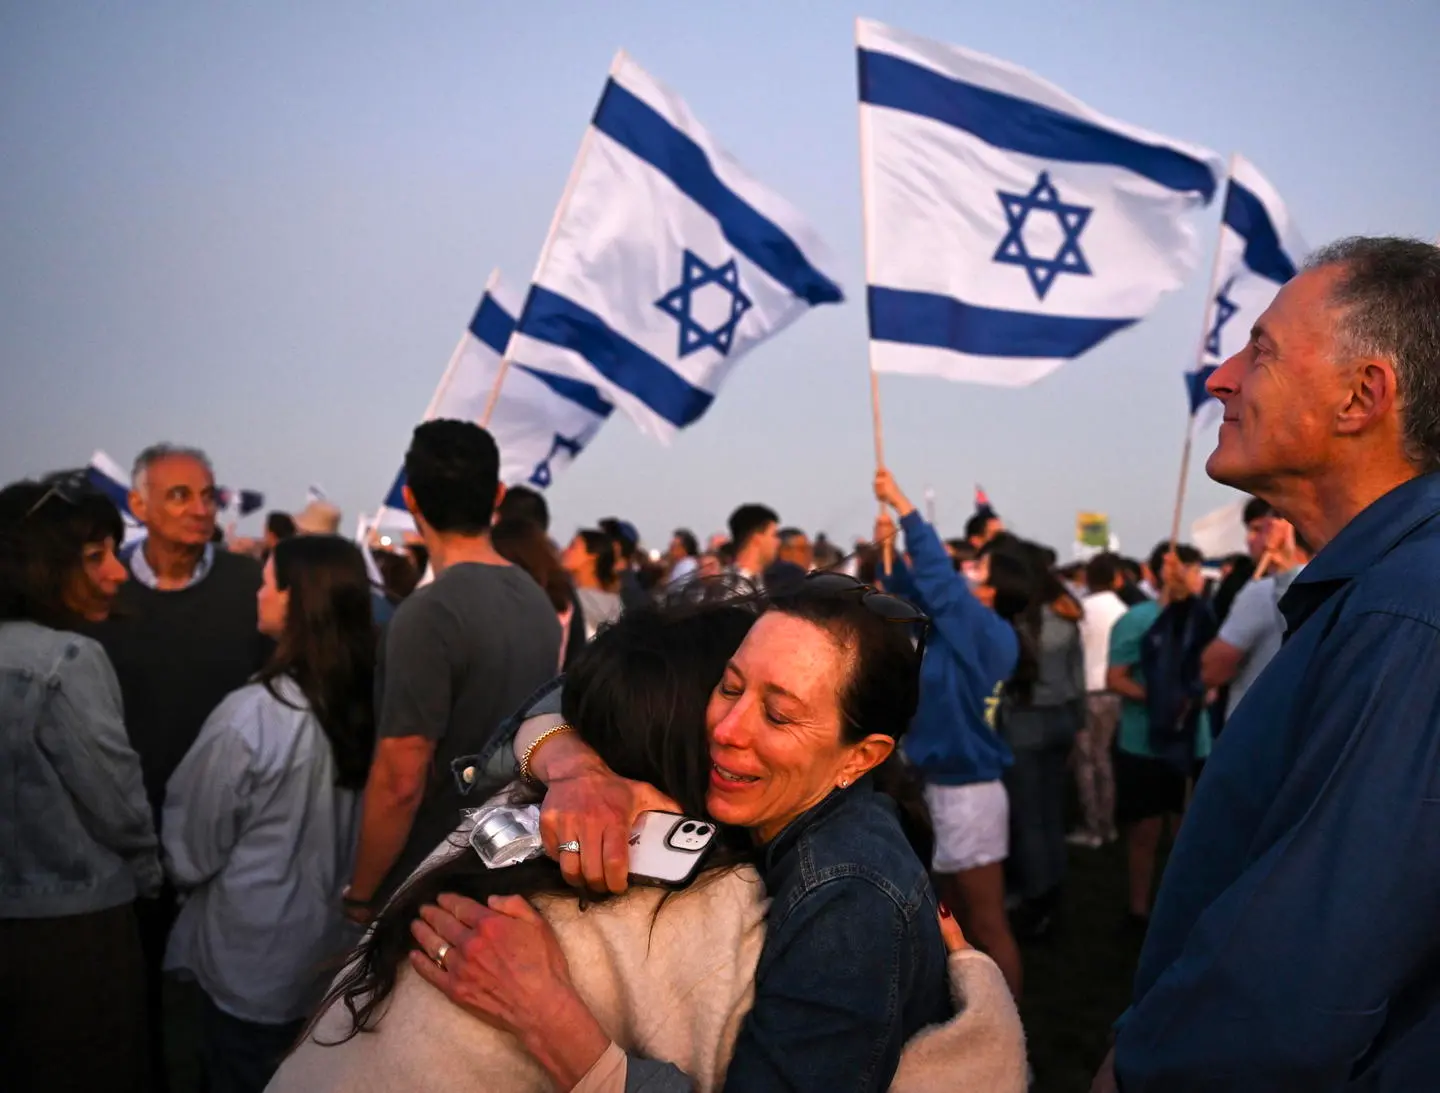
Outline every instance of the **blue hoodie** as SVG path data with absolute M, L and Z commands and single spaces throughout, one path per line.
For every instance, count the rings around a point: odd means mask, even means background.
M 1012 761 L 1011 751 L 996 733 L 992 721 L 1001 686 L 1013 673 L 1018 657 L 1018 642 L 1012 627 L 973 597 L 964 578 L 958 575 L 935 530 L 915 511 L 901 520 L 910 564 L 897 557 L 886 588 L 913 601 L 930 616 L 931 624 L 922 670 L 918 710 L 902 746 L 906 755 L 928 783 L 955 786 L 998 780 Z

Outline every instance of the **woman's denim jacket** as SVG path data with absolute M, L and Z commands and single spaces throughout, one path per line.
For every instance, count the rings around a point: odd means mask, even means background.
M 153 817 L 144 792 L 139 759 L 130 744 L 124 727 L 118 682 L 103 648 L 92 639 L 28 622 L 0 622 L 0 841 L 0 918 L 34 918 L 67 916 L 113 908 L 158 891 L 162 877 Z

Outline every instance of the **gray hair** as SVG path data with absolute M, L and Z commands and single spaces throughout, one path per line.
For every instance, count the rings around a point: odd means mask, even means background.
M 1406 456 L 1422 473 L 1440 470 L 1440 247 L 1421 240 L 1392 237 L 1347 237 L 1312 254 L 1304 266 L 1308 270 L 1337 265 L 1343 270 L 1330 298 L 1342 311 L 1337 333 L 1342 351 L 1353 355 L 1383 357 L 1393 362 Z
M 146 448 L 137 456 L 132 468 L 132 488 L 138 493 L 143 493 L 149 469 L 156 463 L 168 458 L 179 457 L 192 459 L 202 464 L 213 479 L 214 474 L 213 466 L 208 457 L 202 450 L 192 447 L 179 446 L 167 443 L 159 443 Z

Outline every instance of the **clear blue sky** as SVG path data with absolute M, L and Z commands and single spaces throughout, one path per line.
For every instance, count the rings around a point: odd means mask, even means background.
M 679 93 L 743 164 L 811 215 L 840 258 L 850 302 L 809 315 L 742 363 L 706 418 L 664 450 L 617 417 L 551 492 L 557 534 L 615 512 L 633 519 L 653 544 L 679 524 L 711 532 L 737 502 L 766 500 L 788 521 L 845 538 L 868 527 L 872 463 L 863 315 L 852 18 L 859 13 L 1026 65 L 1102 111 L 1167 134 L 1250 156 L 1280 190 L 1312 243 L 1351 233 L 1439 234 L 1440 3 L 1255 0 L 975 3 L 934 0 L 883 3 L 671 2 L 110 4 L 63 1 L 0 6 L 0 246 L 6 285 L 0 296 L 0 479 L 82 463 L 97 446 L 127 462 L 142 445 L 161 438 L 207 447 L 225 483 L 262 489 L 277 507 L 299 507 L 307 482 L 320 482 L 351 518 L 377 503 L 492 266 L 519 282 L 528 276 L 614 50 L 622 46 Z M 882 381 L 889 463 L 912 494 L 934 485 L 942 530 L 958 532 L 978 480 L 1013 526 L 1068 550 L 1076 509 L 1108 511 L 1127 549 L 1143 551 L 1168 527 L 1185 414 L 1180 373 L 1194 353 L 1217 210 L 1209 210 L 1203 268 L 1144 323 L 1032 388 L 1011 391 L 894 376 Z M 1228 498 L 1196 470 L 1186 511 L 1195 516 Z

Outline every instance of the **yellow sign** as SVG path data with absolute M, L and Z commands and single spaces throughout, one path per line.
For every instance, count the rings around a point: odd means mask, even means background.
M 1082 512 L 1077 514 L 1076 535 L 1076 542 L 1084 546 L 1104 550 L 1108 548 L 1110 540 L 1110 530 L 1108 516 L 1102 513 Z

